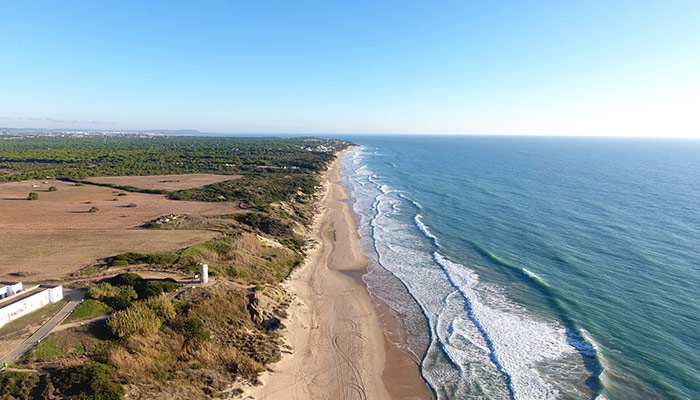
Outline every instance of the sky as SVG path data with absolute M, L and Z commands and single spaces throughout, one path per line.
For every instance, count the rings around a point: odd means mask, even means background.
M 161 1 L 0 1 L 0 127 L 119 130 L 152 129 L 192 129 L 213 133 L 334 133 L 475 134 L 700 137 L 700 1 L 595 1 L 437 1 Z

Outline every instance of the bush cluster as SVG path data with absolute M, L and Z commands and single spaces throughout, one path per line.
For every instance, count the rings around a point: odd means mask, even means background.
M 239 214 L 234 217 L 237 221 L 267 234 L 278 237 L 288 237 L 293 235 L 293 232 L 289 224 L 268 215 L 264 213 L 252 212 L 253 213 Z
M 268 206 L 272 203 L 290 200 L 294 195 L 301 200 L 312 195 L 319 184 L 318 176 L 307 171 L 300 171 L 296 173 L 264 172 L 255 172 L 238 179 L 212 184 L 202 188 L 195 188 L 182 190 L 171 193 L 171 198 L 178 200 L 221 201 L 236 201 L 248 206 L 264 211 L 268 211 Z
M 114 286 L 107 282 L 103 282 L 96 284 L 90 285 L 88 289 L 88 296 L 93 299 L 98 300 L 106 304 L 116 310 L 122 310 L 130 306 L 133 301 L 139 297 L 133 286 Z
M 129 252 L 110 257 L 106 259 L 107 264 L 111 266 L 121 266 L 143 264 L 149 264 L 170 265 L 178 261 L 179 256 L 174 253 L 150 254 L 144 254 L 132 252 Z
M 88 297 L 101 301 L 116 310 L 123 310 L 130 306 L 135 299 L 146 299 L 159 296 L 177 289 L 180 285 L 174 280 L 169 278 L 163 279 L 143 279 L 140 275 L 132 273 L 122 273 L 112 278 L 107 282 L 90 285 L 88 289 Z
M 125 310 L 118 313 L 108 320 L 107 324 L 114 335 L 120 338 L 125 338 L 136 334 L 141 335 L 147 335 L 155 333 L 159 331 L 164 321 L 158 315 L 155 310 L 150 307 L 146 302 L 139 302 L 131 306 Z
M 163 324 L 172 321 L 176 315 L 176 310 L 171 300 L 160 297 L 154 297 L 134 304 L 125 310 L 114 315 L 107 323 L 113 334 L 120 338 L 125 338 L 134 335 L 148 335 L 158 332 Z
M 201 342 L 210 341 L 210 333 L 204 329 L 204 322 L 198 317 L 193 317 L 186 321 L 184 329 L 185 336 L 189 339 Z
M 68 368 L 57 371 L 52 380 L 56 388 L 66 395 L 73 399 L 86 400 L 118 400 L 124 397 L 125 391 L 122 386 L 113 379 L 113 369 L 107 365 L 96 362 L 92 362 L 82 365 Z
M 39 381 L 38 375 L 23 372 L 7 371 L 0 374 L 0 399 L 32 399 L 31 395 L 32 389 L 36 386 Z

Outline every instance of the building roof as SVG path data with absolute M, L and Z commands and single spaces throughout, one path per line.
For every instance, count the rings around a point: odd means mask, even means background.
M 10 305 L 14 304 L 43 291 L 47 288 L 42 288 L 38 286 L 27 290 L 22 291 L 15 295 L 0 300 L 0 309 Z

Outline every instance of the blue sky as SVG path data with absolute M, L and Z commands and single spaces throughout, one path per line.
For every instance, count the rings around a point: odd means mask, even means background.
M 404 133 L 681 136 L 700 137 L 700 58 L 700 1 L 372 1 L 138 2 L 122 1 L 62 2 L 0 1 L 0 127 L 124 129 L 193 129 L 215 133 Z

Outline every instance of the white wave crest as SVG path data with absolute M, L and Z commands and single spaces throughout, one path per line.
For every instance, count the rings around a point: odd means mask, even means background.
M 480 284 L 476 273 L 463 265 L 452 262 L 440 254 L 434 253 L 435 261 L 442 265 L 450 280 L 469 301 L 475 324 L 481 327 L 482 333 L 491 345 L 495 362 L 511 379 L 512 388 L 516 399 L 556 399 L 559 393 L 557 389 L 543 378 L 536 368 L 537 364 L 547 360 L 552 360 L 567 356 L 576 352 L 567 342 L 565 327 L 557 323 L 537 320 L 522 307 L 510 301 L 497 289 L 484 284 Z

